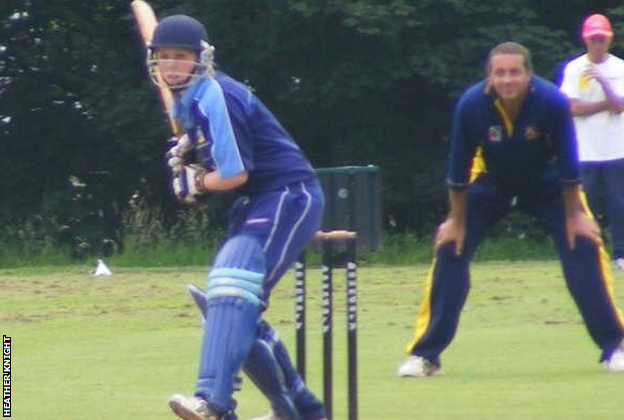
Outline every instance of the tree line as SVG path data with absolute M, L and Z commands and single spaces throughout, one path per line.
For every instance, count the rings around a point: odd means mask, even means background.
M 386 229 L 426 233 L 445 213 L 444 173 L 449 121 L 454 103 L 463 87 L 483 77 L 486 53 L 497 43 L 514 39 L 532 50 L 536 72 L 555 81 L 562 61 L 583 51 L 578 33 L 583 17 L 598 11 L 611 17 L 616 34 L 614 52 L 620 52 L 624 9 L 617 1 L 458 0 L 222 0 L 184 1 L 152 0 L 158 17 L 176 13 L 192 14 L 206 25 L 219 68 L 251 86 L 291 133 L 316 167 L 377 164 L 383 177 L 382 201 Z M 164 223 L 171 222 L 182 208 L 170 197 L 163 155 L 168 146 L 169 130 L 144 65 L 145 53 L 130 13 L 129 0 L 86 2 L 79 0 L 2 0 L 0 24 L 0 235 L 11 235 L 13 227 L 28 223 L 43 234 L 70 241 L 81 235 L 95 241 L 119 237 L 123 214 L 139 199 L 162 212 Z M 223 197 L 210 198 L 208 208 L 217 224 L 225 221 Z

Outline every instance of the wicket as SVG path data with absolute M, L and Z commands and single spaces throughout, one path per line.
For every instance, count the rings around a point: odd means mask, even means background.
M 357 420 L 357 289 L 356 232 L 340 230 L 326 232 L 320 231 L 316 234 L 314 240 L 321 242 L 322 252 L 321 272 L 322 276 L 322 314 L 323 396 L 328 420 L 332 420 L 333 402 L 333 274 L 333 257 L 335 244 L 344 244 L 345 248 L 344 262 L 346 273 L 346 296 L 348 379 L 348 420 Z M 296 357 L 297 369 L 305 380 L 306 362 L 306 305 L 305 252 L 295 264 L 295 317 L 296 339 Z

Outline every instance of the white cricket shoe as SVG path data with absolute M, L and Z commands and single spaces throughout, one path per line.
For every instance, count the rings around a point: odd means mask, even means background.
M 253 418 L 248 420 L 284 420 L 276 414 L 275 413 L 275 412 L 271 410 L 269 413 L 263 416 Z
M 603 362 L 605 366 L 606 371 L 610 373 L 619 373 L 624 372 L 624 348 L 619 346 L 613 353 L 609 359 Z
M 422 357 L 414 355 L 411 355 L 400 365 L 397 371 L 397 375 L 403 377 L 419 377 L 432 376 L 436 375 L 440 372 L 440 368 L 426 359 Z
M 207 404 L 203 399 L 196 397 L 188 397 L 178 394 L 174 394 L 169 401 L 169 406 L 176 415 L 185 420 L 219 420 L 218 416 Z
M 624 271 L 624 258 L 618 258 L 614 260 L 613 261 L 612 263 L 614 268 L 617 271 Z

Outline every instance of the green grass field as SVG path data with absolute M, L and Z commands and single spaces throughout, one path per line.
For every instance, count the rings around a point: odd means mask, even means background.
M 358 331 L 360 420 L 434 419 L 439 420 L 523 420 L 620 419 L 624 413 L 624 375 L 606 374 L 597 362 L 599 352 L 592 343 L 569 296 L 556 261 L 530 262 L 477 262 L 472 269 L 473 287 L 455 340 L 442 357 L 443 375 L 430 378 L 404 379 L 394 376 L 397 367 L 404 357 L 403 350 L 409 339 L 427 265 L 359 267 Z M 20 270 L 0 270 L 0 333 L 12 337 L 12 416 L 17 419 L 101 420 L 174 419 L 165 402 L 171 393 L 192 393 L 201 333 L 199 314 L 184 288 L 189 281 L 203 286 L 206 270 L 201 267 L 174 269 L 117 269 L 113 267 L 113 277 L 92 277 L 87 268 Z M 336 270 L 335 328 L 334 420 L 346 419 L 346 339 L 343 271 Z M 320 277 L 314 266 L 308 272 L 309 307 L 308 320 L 309 385 L 321 394 Z M 290 272 L 275 290 L 267 316 L 294 354 L 293 299 L 293 276 Z M 265 413 L 268 405 L 247 379 L 243 391 L 236 394 L 241 420 Z M 619 307 L 624 303 L 624 274 L 614 273 Z

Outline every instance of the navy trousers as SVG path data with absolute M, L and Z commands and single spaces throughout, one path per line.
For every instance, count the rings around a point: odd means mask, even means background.
M 472 257 L 490 227 L 511 211 L 516 204 L 518 209 L 535 218 L 538 224 L 552 237 L 560 259 L 567 286 L 584 320 L 590 336 L 602 351 L 600 361 L 607 359 L 624 338 L 624 319 L 615 306 L 609 259 L 603 248 L 596 246 L 587 239 L 577 237 L 575 249 L 570 249 L 567 244 L 563 200 L 560 188 L 555 185 L 546 185 L 532 194 L 524 197 L 513 197 L 500 193 L 492 182 L 486 176 L 476 180 L 469 188 L 467 194 L 467 228 L 463 254 L 457 258 L 454 252 L 454 244 L 447 244 L 441 248 L 435 258 L 426 282 L 424 299 L 416 319 L 414 340 L 408 345 L 408 352 L 423 357 L 440 366 L 440 354 L 451 342 L 456 332 L 461 311 L 466 301 L 470 286 L 469 266 Z

